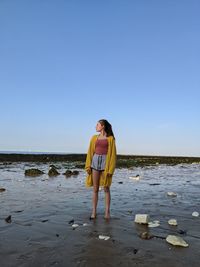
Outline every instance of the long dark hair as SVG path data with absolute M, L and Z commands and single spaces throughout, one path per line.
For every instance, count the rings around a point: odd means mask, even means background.
M 107 135 L 107 137 L 112 136 L 113 136 L 115 139 L 114 134 L 112 130 L 112 126 L 107 120 L 103 119 L 99 120 L 99 122 L 103 127 L 104 125 L 104 129 Z

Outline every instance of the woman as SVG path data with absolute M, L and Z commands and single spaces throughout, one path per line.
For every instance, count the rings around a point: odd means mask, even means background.
M 116 149 L 115 140 L 111 124 L 107 120 L 103 119 L 98 121 L 96 126 L 96 130 L 100 134 L 92 136 L 89 147 L 86 159 L 85 169 L 88 174 L 86 180 L 86 186 L 89 187 L 93 186 L 92 211 L 92 215 L 91 213 L 90 219 L 96 219 L 96 214 L 98 199 L 99 186 L 103 186 L 105 193 L 105 214 L 104 218 L 109 220 L 110 216 L 110 203 L 111 199 L 110 192 L 110 188 L 112 181 L 112 177 L 115 169 L 116 163 Z

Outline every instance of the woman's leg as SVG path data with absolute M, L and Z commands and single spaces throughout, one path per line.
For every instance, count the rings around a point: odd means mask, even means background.
M 100 176 L 100 172 L 96 170 L 92 169 L 92 173 L 93 185 L 93 191 L 92 206 L 92 213 L 91 218 L 95 218 L 96 217 L 96 213 L 98 200 L 99 184 Z
M 105 188 L 104 186 L 105 198 L 105 218 L 108 219 L 110 218 L 110 204 L 111 200 L 110 189 L 107 185 Z

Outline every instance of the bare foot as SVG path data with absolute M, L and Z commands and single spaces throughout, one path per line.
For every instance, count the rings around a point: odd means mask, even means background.
M 106 213 L 104 217 L 106 219 L 110 219 L 110 213 Z
M 92 213 L 89 219 L 91 220 L 96 219 L 96 213 Z

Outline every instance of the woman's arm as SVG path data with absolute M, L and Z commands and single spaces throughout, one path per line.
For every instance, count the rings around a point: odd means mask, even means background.
M 109 167 L 109 171 L 108 173 L 109 175 L 113 175 L 116 165 L 117 155 L 115 140 L 114 138 L 113 138 L 111 146 L 111 155 Z

